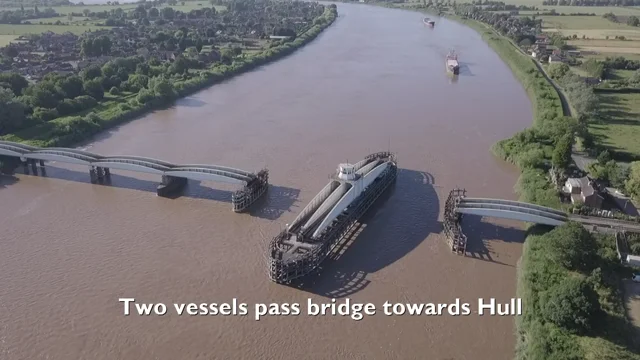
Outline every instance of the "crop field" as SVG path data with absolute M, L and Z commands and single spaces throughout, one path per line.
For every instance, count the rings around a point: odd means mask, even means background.
M 15 37 L 25 34 L 38 34 L 50 31 L 57 33 L 61 33 L 70 32 L 76 34 L 81 34 L 87 31 L 93 31 L 103 29 L 108 29 L 108 27 L 103 27 L 87 25 L 88 26 L 78 25 L 54 25 L 24 24 L 16 25 L 4 24 L 0 24 L 0 35 L 12 35 Z
M 605 114 L 605 119 L 600 123 L 590 124 L 590 131 L 597 137 L 599 142 L 618 151 L 622 151 L 627 152 L 636 156 L 640 156 L 640 120 L 640 94 L 628 93 L 620 93 L 602 94 L 598 94 L 601 101 L 601 111 Z
M 600 16 L 540 16 L 539 19 L 543 19 L 543 28 L 552 28 L 560 30 L 598 29 L 609 30 L 617 30 L 619 29 L 640 32 L 634 28 L 622 23 L 616 23 L 608 20 Z

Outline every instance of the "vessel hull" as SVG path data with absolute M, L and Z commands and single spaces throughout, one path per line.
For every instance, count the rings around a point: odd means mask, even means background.
M 345 237 L 372 205 L 391 185 L 395 181 L 397 173 L 397 163 L 392 155 L 389 165 L 377 179 L 350 204 L 347 210 L 339 216 L 331 227 L 317 238 L 311 238 L 304 240 L 309 244 L 313 245 L 313 249 L 305 253 L 286 256 L 280 248 L 281 244 L 291 236 L 288 230 L 284 230 L 272 239 L 269 248 L 268 268 L 270 280 L 280 284 L 287 284 L 305 276 L 316 270 L 332 251 Z

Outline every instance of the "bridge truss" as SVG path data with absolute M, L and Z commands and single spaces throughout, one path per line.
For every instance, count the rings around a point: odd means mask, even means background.
M 27 172 L 29 163 L 35 168 L 37 164 L 44 166 L 44 161 L 57 161 L 65 163 L 84 165 L 88 166 L 91 182 L 95 183 L 110 177 L 110 169 L 117 169 L 161 175 L 162 181 L 157 190 L 158 195 L 165 196 L 182 189 L 186 184 L 188 179 L 199 181 L 207 180 L 241 185 L 242 188 L 232 193 L 232 204 L 234 212 L 240 212 L 246 209 L 265 193 L 268 187 L 268 170 L 264 169 L 256 173 L 224 166 L 212 165 L 181 165 L 155 159 L 137 156 L 105 156 L 81 150 L 68 148 L 41 148 L 13 142 L 0 141 L 0 156 L 5 158 L 10 165 L 5 164 L 5 168 L 13 166 L 13 170 L 22 163 Z

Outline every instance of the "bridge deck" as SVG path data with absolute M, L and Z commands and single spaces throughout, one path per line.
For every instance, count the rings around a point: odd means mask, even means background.
M 157 174 L 196 180 L 206 180 L 247 185 L 257 177 L 255 173 L 229 167 L 214 165 L 182 165 L 151 158 L 136 156 L 105 156 L 78 149 L 54 147 L 50 148 L 41 148 L 14 142 L 0 141 L 0 155 L 34 160 L 51 161 L 57 161 L 65 163 L 78 164 L 89 166 Z

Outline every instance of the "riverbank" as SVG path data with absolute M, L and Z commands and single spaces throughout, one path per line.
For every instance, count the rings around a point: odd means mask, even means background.
M 637 355 L 628 350 L 637 347 L 632 338 L 633 331 L 625 313 L 620 276 L 621 270 L 612 237 L 593 236 L 576 224 L 569 224 L 550 231 L 540 226 L 529 227 L 518 269 L 516 296 L 524 300 L 524 315 L 516 320 L 516 359 L 640 359 Z M 549 164 L 566 163 L 570 160 L 572 141 L 567 141 L 578 128 L 577 122 L 571 115 L 571 107 L 559 89 L 535 60 L 525 54 L 509 39 L 497 33 L 486 24 L 445 13 L 446 17 L 466 25 L 477 31 L 483 39 L 503 60 L 522 84 L 531 100 L 533 112 L 533 122 L 531 127 L 495 144 L 491 149 L 495 155 L 519 167 L 521 174 L 516 185 L 520 200 L 557 208 L 562 208 L 554 187 L 548 180 Z M 588 269 L 572 265 L 579 263 L 588 263 Z M 567 307 L 554 307 L 553 303 L 563 303 Z M 412 8 L 421 12 L 432 13 L 422 8 Z
M 55 119 L 17 132 L 0 137 L 3 140 L 19 142 L 42 147 L 63 146 L 70 146 L 76 143 L 87 139 L 100 132 L 121 124 L 135 119 L 151 111 L 167 107 L 167 102 L 162 98 L 141 102 L 135 93 L 128 96 L 110 97 L 106 95 L 105 100 L 84 114 Z M 315 39 L 320 33 L 334 22 L 338 15 L 336 5 L 327 5 L 323 14 L 315 19 L 312 26 L 305 32 L 297 36 L 295 40 L 281 43 L 266 50 L 236 59 L 231 65 L 217 64 L 210 68 L 200 72 L 200 76 L 187 80 L 173 82 L 176 98 L 182 98 L 246 72 L 289 55 L 298 49 Z
M 622 299 L 620 271 L 612 238 L 603 236 L 596 239 L 581 228 L 571 224 L 556 229 L 548 233 L 539 227 L 529 229 L 518 270 L 517 296 L 523 299 L 525 305 L 524 316 L 516 321 L 517 344 L 515 356 L 519 359 L 549 358 L 576 359 L 640 359 L 627 349 L 638 345 L 631 340 L 633 332 L 626 316 Z M 511 41 L 476 21 L 452 17 L 478 31 L 484 39 L 509 66 L 525 88 L 532 102 L 534 113 L 533 126 L 511 138 L 500 141 L 492 149 L 494 154 L 518 166 L 521 173 L 516 189 L 522 201 L 536 203 L 547 206 L 560 207 L 554 188 L 547 179 L 549 164 L 554 162 L 554 155 L 562 138 L 575 130 L 576 123 L 567 111 L 570 107 L 567 101 L 563 104 L 562 93 L 534 60 L 522 53 Z M 542 296 L 545 292 L 559 297 L 574 298 L 586 297 L 591 290 L 595 290 L 593 312 L 587 312 L 578 305 L 573 308 L 566 309 L 564 314 L 551 313 L 560 309 L 551 309 L 549 297 Z M 582 242 L 592 244 L 578 255 L 578 262 L 591 258 L 595 263 L 590 269 L 576 269 L 565 266 L 559 266 L 554 257 L 569 257 Z M 588 325 L 581 329 L 571 328 L 571 324 L 562 322 L 559 318 L 576 319 L 581 316 Z M 580 282 L 572 285 L 555 280 L 575 276 Z

